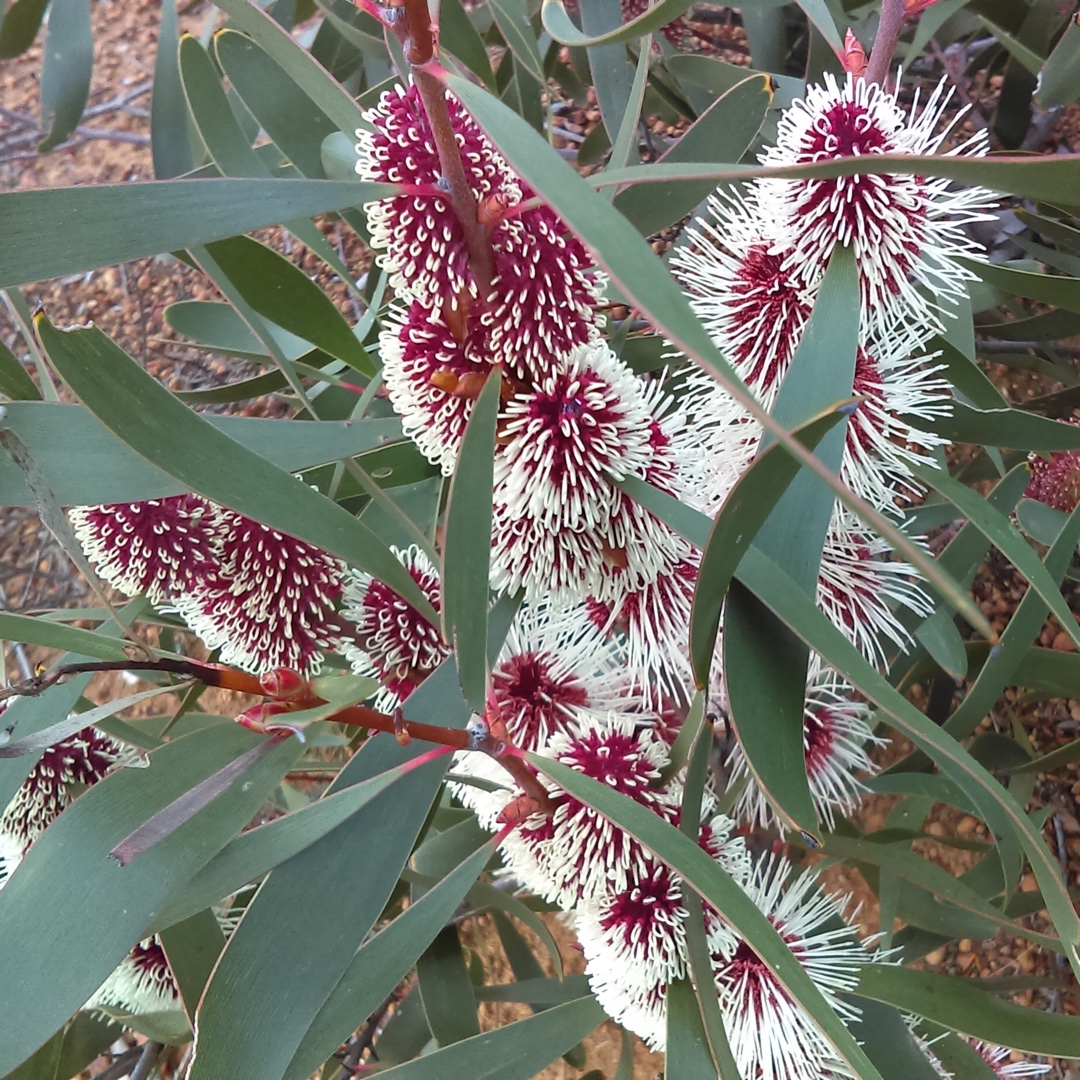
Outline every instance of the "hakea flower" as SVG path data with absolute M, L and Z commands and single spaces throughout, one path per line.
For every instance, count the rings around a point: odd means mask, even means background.
M 1034 1062 L 1022 1058 L 1018 1060 L 1013 1060 L 1013 1051 L 1006 1047 L 987 1043 L 981 1040 L 970 1040 L 973 1049 L 980 1054 L 993 1071 L 995 1075 L 1003 1080 L 1009 1080 L 1013 1078 L 1043 1076 L 1050 1072 L 1051 1066 L 1047 1064 Z
M 498 661 L 491 672 L 489 698 L 505 728 L 505 739 L 518 750 L 545 753 L 549 742 L 556 733 L 575 730 L 581 710 L 604 714 L 613 711 L 632 711 L 637 700 L 622 669 L 621 655 L 590 621 L 584 609 L 524 605 L 509 630 Z M 465 805 L 474 811 L 484 828 L 497 829 L 496 818 L 513 797 L 509 774 L 488 754 L 465 751 L 455 755 L 454 773 L 471 781 L 453 784 L 452 790 Z
M 115 768 L 138 760 L 138 755 L 118 741 L 92 727 L 87 727 L 47 748 L 0 817 L 0 862 L 6 862 L 10 873 L 32 845 L 59 814 L 74 801 L 73 788 L 81 789 L 94 785 Z
M 1025 498 L 1042 502 L 1062 512 L 1071 513 L 1080 503 L 1080 450 L 1054 451 L 1045 456 L 1034 453 L 1029 455 L 1028 463 L 1031 473 L 1031 478 L 1024 493 Z M 1074 419 L 1066 422 L 1080 426 L 1080 421 Z
M 848 421 L 841 476 L 850 488 L 878 508 L 895 510 L 898 494 L 912 494 L 921 490 L 912 477 L 910 464 L 937 465 L 933 452 L 947 443 L 947 439 L 920 429 L 913 421 L 934 419 L 951 413 L 951 390 L 949 384 L 935 374 L 940 368 L 927 367 L 924 358 L 918 354 L 917 333 L 879 340 L 857 350 L 852 394 L 862 399 Z
M 868 533 L 855 517 L 837 504 L 824 545 L 817 596 L 819 607 L 869 659 L 880 665 L 885 659 L 882 637 L 904 650 L 911 639 L 892 609 L 896 604 L 924 616 L 933 609 L 925 593 L 913 581 L 917 573 L 911 565 L 890 558 L 891 549 L 886 541 Z M 685 485 L 685 497 L 696 508 L 712 516 L 720 510 L 740 476 L 751 463 L 761 438 L 761 426 L 719 386 L 704 377 L 690 382 L 691 413 L 700 419 L 692 434 L 700 450 Z M 871 383 L 866 365 L 860 390 L 868 396 L 849 423 L 841 475 L 851 486 L 870 496 L 875 490 L 883 503 L 901 476 L 909 476 L 905 462 L 922 458 L 922 451 L 897 447 L 890 461 L 882 456 L 892 444 L 885 434 L 900 430 L 904 422 L 887 408 L 890 390 L 878 391 L 885 382 Z M 939 396 L 928 396 L 923 403 L 911 405 L 930 413 L 945 406 Z M 909 430 L 913 446 L 931 447 L 938 439 Z M 929 390 L 933 385 L 920 372 L 910 377 Z M 867 410 L 864 418 L 858 418 L 863 406 Z
M 467 356 L 465 346 L 452 332 L 441 315 L 430 311 L 423 301 L 414 301 L 407 310 L 392 310 L 385 318 L 380 343 L 384 380 L 392 406 L 402 421 L 404 433 L 412 439 L 423 454 L 447 476 L 452 474 L 459 456 L 466 426 L 474 404 L 493 368 L 491 364 L 476 361 Z
M 928 335 L 941 325 L 933 311 L 965 294 L 964 282 L 974 276 L 957 261 L 959 256 L 977 256 L 981 249 L 965 234 L 964 225 L 987 218 L 986 210 L 998 200 L 984 188 L 953 189 L 948 180 L 902 175 L 862 175 L 819 179 L 763 179 L 754 184 L 754 216 L 767 223 L 773 241 L 769 250 L 783 256 L 783 266 L 797 273 L 809 288 L 816 288 L 837 244 L 851 246 L 859 269 L 863 309 L 868 326 L 926 325 Z M 842 83 L 826 73 L 823 85 L 813 86 L 779 118 L 776 144 L 758 158 L 765 167 L 815 164 L 850 156 L 936 154 L 953 126 L 938 132 L 953 94 L 943 79 L 920 110 L 917 94 L 909 113 L 899 104 L 897 93 L 849 74 Z M 986 154 L 988 147 L 986 133 L 981 131 L 949 153 L 968 155 Z
M 501 849 L 509 871 L 531 891 L 567 910 L 582 901 L 625 890 L 628 880 L 644 871 L 651 857 L 639 842 L 592 808 L 545 780 L 555 807 L 552 816 L 535 813 L 526 818 L 504 841 Z M 574 732 L 557 732 L 548 742 L 545 754 L 607 785 L 673 822 L 678 816 L 682 794 L 675 787 L 659 788 L 660 772 L 668 759 L 668 748 L 653 724 L 642 722 L 644 718 L 612 713 L 606 717 L 584 712 L 578 714 Z
M 379 679 L 384 685 L 376 697 L 376 707 L 386 712 L 403 702 L 445 658 L 449 652 L 438 629 L 390 587 L 365 572 L 356 571 L 351 575 L 345 594 L 342 615 L 355 626 L 353 640 L 344 642 L 343 649 L 355 673 Z M 441 583 L 438 571 L 424 552 L 415 544 L 406 549 L 390 548 L 437 612 L 441 610 Z
M 100 577 L 123 594 L 133 596 L 143 593 L 153 602 L 160 603 L 191 587 L 204 575 L 213 573 L 218 561 L 212 507 L 205 499 L 192 493 L 138 502 L 76 507 L 69 511 L 69 520 L 85 554 Z
M 490 357 L 502 363 L 518 378 L 529 382 L 553 371 L 557 358 L 598 338 L 601 319 L 597 312 L 600 282 L 586 275 L 590 260 L 584 247 L 549 206 L 537 206 L 513 215 L 492 228 L 494 272 L 491 292 L 470 321 L 466 340 L 470 356 L 479 363 Z M 533 196 L 532 190 L 523 184 L 523 197 Z
M 598 285 L 588 273 L 590 260 L 585 249 L 550 208 L 540 206 L 518 211 L 516 207 L 535 193 L 516 176 L 488 138 L 451 95 L 446 95 L 449 114 L 470 188 L 492 248 L 492 279 L 489 290 L 482 296 L 470 266 L 463 229 L 444 192 L 438 154 L 418 92 L 415 87 L 386 92 L 377 107 L 364 115 L 373 131 L 359 131 L 357 172 L 365 179 L 425 188 L 367 205 L 372 246 L 398 294 L 419 302 L 432 319 L 443 318 L 461 345 L 460 355 L 482 364 L 499 363 L 526 382 L 549 372 L 557 356 L 598 337 Z
M 837 672 L 826 666 L 815 656 L 812 660 L 805 701 L 803 743 L 805 763 L 811 794 L 819 817 L 830 832 L 835 828 L 835 814 L 849 815 L 855 810 L 865 789 L 858 775 L 876 771 L 866 748 L 885 742 L 874 737 L 869 722 L 872 711 L 867 703 L 852 700 L 853 689 Z M 742 748 L 735 742 L 728 756 L 729 788 L 746 778 L 746 784 L 732 812 L 735 818 L 764 828 L 775 822 L 771 806 L 750 774 Z
M 917 427 L 918 420 L 930 420 L 951 413 L 950 387 L 920 353 L 915 333 L 876 339 L 858 347 L 851 394 L 859 400 L 847 421 L 841 475 L 846 485 L 877 508 L 897 513 L 897 499 L 920 491 L 911 471 L 911 464 L 936 465 L 933 453 L 948 440 Z M 714 515 L 751 462 L 761 442 L 762 426 L 729 394 L 705 373 L 696 373 L 686 378 L 687 407 L 699 421 L 689 437 L 700 451 L 688 468 L 695 479 L 684 484 L 701 510 Z
M 591 988 L 599 1003 L 611 1017 L 642 1036 L 653 1048 L 664 1045 L 666 984 L 685 976 L 689 970 L 686 928 L 687 913 L 682 901 L 682 887 L 679 877 L 655 858 L 621 890 L 607 893 L 576 908 L 575 927 L 584 956 Z M 733 821 L 721 815 L 702 828 L 701 846 L 731 875 L 741 881 L 750 875 L 750 862 L 742 837 L 732 837 Z M 712 948 L 733 951 L 736 943 L 734 934 L 711 909 L 706 909 L 706 931 Z
M 643 586 L 679 560 L 681 543 L 674 533 L 615 486 L 614 482 L 630 476 L 648 479 L 661 458 L 673 453 L 668 434 L 661 440 L 654 429 L 677 431 L 676 412 L 657 385 L 645 385 L 602 341 L 573 350 L 561 363 L 558 371 L 532 387 L 513 394 L 503 407 L 494 473 L 492 584 L 502 592 L 525 588 L 528 597 L 574 602 L 593 594 L 604 600 Z
M 885 666 L 888 659 L 884 640 L 905 651 L 912 638 L 893 610 L 894 606 L 904 607 L 921 617 L 929 617 L 934 607 L 926 593 L 912 580 L 917 572 L 910 564 L 890 558 L 891 548 L 884 539 L 869 534 L 853 515 L 837 506 L 823 548 L 816 602 L 822 611 L 869 660 L 879 666 Z
M 647 585 L 627 592 L 624 596 L 612 602 L 605 602 L 591 596 L 587 603 L 591 619 L 605 634 L 620 633 L 625 649 L 625 669 L 633 685 L 638 688 L 652 706 L 657 707 L 672 694 L 677 701 L 682 699 L 691 674 L 688 655 L 688 630 L 693 597 L 697 582 L 700 553 L 686 542 L 682 547 L 682 557 Z
M 221 662 L 259 673 L 283 666 L 311 676 L 320 670 L 324 650 L 338 648 L 347 630 L 334 611 L 343 591 L 345 565 L 341 560 L 305 541 L 295 538 L 233 511 L 218 507 L 214 515 L 218 564 L 213 573 L 203 577 L 175 599 L 176 607 L 188 625 L 210 649 L 221 649 Z
M 74 508 L 69 516 L 86 554 L 105 580 L 130 596 L 144 591 L 153 601 L 172 603 L 193 631 L 212 649 L 221 648 L 221 661 L 258 672 L 288 666 L 310 676 L 319 670 L 323 650 L 337 647 L 348 630 L 335 615 L 335 605 L 341 595 L 345 567 L 341 561 L 318 548 L 191 493 L 162 500 Z
M 720 947 L 713 952 L 713 968 L 726 1030 L 741 1075 L 766 1080 L 820 1080 L 842 1069 L 830 1044 L 747 941 L 740 939 L 733 949 Z M 872 958 L 847 924 L 837 925 L 848 898 L 832 897 L 819 891 L 810 872 L 788 880 L 793 867 L 782 858 L 766 858 L 758 867 L 745 887 L 751 899 L 767 917 L 821 992 L 842 1019 L 855 1019 L 860 1013 L 837 994 L 855 988 L 861 967 Z
M 761 219 L 747 212 L 746 199 L 735 200 L 717 191 L 708 199 L 708 216 L 696 219 L 685 231 L 685 242 L 675 247 L 670 260 L 670 270 L 687 292 L 690 305 L 715 343 L 750 389 L 767 407 L 771 406 L 798 345 L 812 309 L 814 295 L 795 269 L 786 265 L 782 253 L 772 252 L 772 242 Z
M 629 880 L 623 891 L 607 893 L 577 909 L 575 927 L 583 953 L 592 991 L 609 1016 L 622 1023 L 628 1008 L 663 1004 L 662 988 L 687 974 L 688 956 L 685 925 L 688 915 L 683 903 L 680 878 L 656 860 L 646 865 L 641 874 Z
M 155 935 L 137 944 L 85 1006 L 87 1010 L 114 1010 L 133 1016 L 177 1011 L 183 1008 L 181 996 L 159 938 Z

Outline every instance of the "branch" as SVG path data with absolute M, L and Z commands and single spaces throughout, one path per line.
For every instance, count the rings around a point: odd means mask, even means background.
M 443 177 L 448 185 L 447 199 L 462 228 L 470 265 L 480 300 L 486 300 L 490 293 L 493 274 L 493 256 L 489 232 L 479 218 L 477 202 L 467 178 L 450 117 L 445 91 L 439 79 L 437 36 L 431 21 L 427 0 L 392 0 L 384 7 L 369 0 L 359 0 L 358 6 L 380 20 L 399 40 L 426 113 L 438 154 Z
M 890 66 L 903 29 L 905 18 L 905 0 L 882 0 L 882 4 L 878 28 L 871 51 L 865 77 L 868 82 L 884 85 L 887 80 Z

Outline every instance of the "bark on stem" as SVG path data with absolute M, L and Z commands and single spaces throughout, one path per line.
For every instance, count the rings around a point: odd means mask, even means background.
M 450 117 L 445 91 L 435 72 L 438 66 L 437 43 L 426 0 L 400 0 L 387 11 L 396 13 L 396 17 L 384 17 L 383 22 L 399 39 L 431 128 L 443 176 L 450 188 L 446 196 L 462 228 L 470 265 L 481 303 L 490 293 L 493 270 L 493 259 L 489 231 L 479 220 L 477 203 L 467 178 Z
M 878 28 L 871 51 L 865 77 L 867 81 L 885 86 L 893 57 L 902 32 L 905 19 L 905 0 L 882 0 L 882 4 Z

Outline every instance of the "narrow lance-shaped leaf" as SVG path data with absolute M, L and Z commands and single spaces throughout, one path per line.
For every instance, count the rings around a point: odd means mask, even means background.
M 444 1047 L 478 1035 L 480 1031 L 476 1000 L 465 955 L 455 925 L 441 929 L 416 963 L 418 984 L 428 1023 L 438 1045 Z
M 968 487 L 941 470 L 919 465 L 912 469 L 919 480 L 942 495 L 955 505 L 1013 564 L 1047 605 L 1075 644 L 1080 648 L 1080 630 L 1051 575 L 1032 549 L 1008 519 Z
M 681 82 L 700 87 L 720 97 L 751 76 L 764 76 L 770 79 L 775 93 L 771 108 L 778 109 L 785 108 L 805 93 L 805 84 L 803 80 L 729 63 L 715 57 L 698 54 L 685 53 L 665 58 L 666 69 Z M 733 162 L 740 159 L 725 155 L 725 159 Z M 714 161 L 719 155 L 711 155 Z
M 862 972 L 855 994 L 895 1005 L 904 1012 L 926 1017 L 934 1022 L 986 1041 L 1033 1053 L 1070 1058 L 1080 1057 L 1080 1017 L 1055 1014 L 1015 1004 L 981 988 L 968 984 L 972 981 L 908 968 L 867 965 Z
M 995 265 L 965 258 L 961 260 L 964 265 L 977 274 L 979 278 L 1011 295 L 1017 295 L 1075 312 L 1080 312 L 1080 279 L 1071 277 L 1033 272 L 1012 267 Z
M 118 438 L 192 491 L 340 556 L 385 582 L 428 618 L 437 618 L 425 596 L 392 553 L 364 524 L 302 482 L 238 444 L 181 403 L 97 328 L 59 332 L 41 315 L 35 325 L 55 370 L 84 405 Z
M 468 422 L 460 456 L 451 484 L 447 510 L 442 579 L 444 636 L 454 646 L 463 693 L 474 712 L 483 715 L 487 676 L 487 657 L 486 653 L 492 516 L 493 450 L 500 399 L 501 377 L 497 369 L 488 378 Z
M 93 631 L 46 621 L 36 617 L 5 611 L 0 613 L 0 637 L 7 640 L 40 645 L 49 648 L 61 649 L 104 660 L 122 660 L 127 656 L 126 645 L 118 640 Z
M 739 582 L 735 581 L 728 592 L 722 641 L 724 671 L 731 721 L 753 778 L 780 819 L 791 828 L 818 840 L 819 834 L 817 815 L 810 789 L 804 750 L 804 710 L 808 664 L 808 648 Z
M 248 36 L 226 27 L 214 36 L 214 51 L 220 65 L 237 93 L 274 142 L 302 175 L 317 178 L 325 175 L 322 164 L 321 149 L 324 139 L 340 129 L 322 107 L 294 81 L 288 68 L 282 66 Z
M 356 1018 L 371 1015 L 415 963 L 421 953 L 442 927 L 447 924 L 492 854 L 492 844 L 480 848 L 360 948 L 307 1031 L 285 1075 L 285 1080 L 307 1080 L 315 1070 L 355 1029 Z
M 448 759 L 425 760 L 392 787 L 382 792 L 330 834 L 274 870 L 261 887 L 223 953 L 199 1006 L 198 1035 L 191 1080 L 216 1080 L 235 1071 L 238 1060 L 247 1075 L 273 1080 L 284 1076 L 307 1031 L 389 899 L 439 787 Z M 364 777 L 368 757 L 379 756 L 379 746 L 359 752 L 334 783 L 338 791 Z M 297 918 L 303 918 L 303 933 L 290 932 Z M 363 858 L 343 859 L 342 852 L 362 853 Z M 420 757 L 420 746 L 410 750 Z
M 0 289 L 145 257 L 219 239 L 301 217 L 347 208 L 392 195 L 394 186 L 320 180 L 274 179 L 205 179 L 8 192 L 0 194 L 0 231 L 6 240 L 0 252 Z
M 952 407 L 952 415 L 932 418 L 919 423 L 924 429 L 941 435 L 953 441 L 1039 452 L 1058 450 L 1080 449 L 1080 428 L 1018 409 L 998 408 L 975 409 L 957 401 Z
M 4 343 L 0 341 L 0 393 L 11 399 L 18 400 L 38 400 L 42 397 L 40 391 L 20 361 Z
M 1065 31 L 1041 70 L 1036 95 L 1041 106 L 1045 109 L 1073 103 L 1080 94 L 1080 26 L 1074 13 Z
M 795 828 L 816 836 L 817 820 L 804 757 L 804 709 L 809 648 L 745 591 L 734 589 L 728 599 L 724 640 L 724 667 L 731 717 L 750 771 L 780 818 Z M 858 275 L 852 250 L 838 247 L 832 256 L 808 322 L 771 413 L 787 427 L 793 427 L 823 407 L 852 392 L 858 336 Z M 816 590 L 821 557 L 835 505 L 833 492 L 804 469 L 787 486 L 759 530 L 755 542 L 809 594 Z M 839 474 L 845 446 L 846 423 L 824 433 L 816 448 L 816 455 L 831 473 Z M 761 441 L 766 449 L 772 440 L 766 432 Z
M 757 135 L 773 100 L 773 78 L 768 75 L 757 75 L 744 79 L 713 103 L 662 156 L 661 161 L 671 163 L 696 160 L 708 155 L 720 155 L 735 161 L 740 159 Z M 615 206 L 632 221 L 643 235 L 650 235 L 671 224 L 694 209 L 714 188 L 712 181 L 703 181 L 696 185 L 644 186 L 632 187 L 618 193 L 614 200 Z
M 194 122 L 211 157 L 225 176 L 270 177 L 270 171 L 253 148 L 230 105 L 217 69 L 200 42 L 192 35 L 184 34 L 179 43 L 179 70 L 184 94 Z
M 707 686 L 723 600 L 742 554 L 753 541 L 778 499 L 794 478 L 800 466 L 780 444 L 774 444 L 761 453 L 733 488 L 715 521 L 703 553 L 691 615 L 690 632 L 690 653 L 697 686 Z M 813 449 L 829 430 L 843 418 L 846 407 L 840 406 L 792 431 L 808 449 Z
M 215 5 L 226 13 L 234 25 L 250 37 L 330 119 L 337 130 L 352 133 L 364 123 L 362 110 L 343 85 L 333 78 L 319 63 L 289 32 L 258 5 L 246 0 L 215 0 Z
M 591 36 L 580 31 L 574 24 L 567 13 L 562 0 L 544 0 L 542 11 L 542 21 L 545 29 L 556 40 L 568 45 L 583 47 L 623 43 L 660 29 L 689 10 L 693 5 L 692 0 L 660 0 L 646 12 L 613 30 L 599 35 Z
M 552 1062 L 578 1044 L 604 1020 L 604 1013 L 593 997 L 589 995 L 418 1058 L 385 1071 L 385 1080 L 428 1080 L 468 1075 L 471 1080 L 532 1080 Z
M 152 751 L 150 768 L 119 770 L 88 790 L 45 831 L 0 893 L 0 916 L 8 926 L 20 926 L 20 934 L 6 935 L 0 950 L 0 969 L 20 972 L 18 979 L 0 980 L 0 1006 L 7 1021 L 0 1027 L 0 1074 L 10 1070 L 83 1005 L 144 933 L 156 907 L 244 826 L 303 750 L 294 739 L 280 744 L 248 773 L 244 784 L 237 786 L 165 841 L 122 869 L 109 856 L 110 849 L 142 820 L 261 741 L 230 724 L 198 732 Z M 72 918 L 71 883 L 78 880 L 81 892 L 77 918 Z M 65 978 L 57 981 L 55 971 L 65 970 Z
M 82 505 L 151 499 L 182 493 L 186 487 L 116 440 L 83 406 L 38 402 L 18 402 L 7 404 L 6 424 L 21 438 L 61 505 Z M 295 472 L 360 453 L 401 437 L 401 422 L 392 418 L 356 422 L 269 420 L 246 417 L 206 415 L 205 419 L 220 431 L 283 470 Z M 22 471 L 5 455 L 0 457 L 0 504 L 10 506 L 35 504 Z
M 41 79 L 41 125 L 46 134 L 38 145 L 38 150 L 42 152 L 54 149 L 70 137 L 78 125 L 88 98 L 93 64 L 93 38 L 89 0 L 68 0 L 64 3 L 53 4 L 50 10 L 47 34 L 44 46 Z
M 151 144 L 155 177 L 160 180 L 175 177 L 191 170 L 194 166 L 188 129 L 188 112 L 180 77 L 178 55 L 179 35 L 176 0 L 162 0 L 161 17 L 154 71 L 154 80 L 151 110 Z
M 593 83 L 603 122 L 613 146 L 610 164 L 621 166 L 638 159 L 638 154 L 630 155 L 631 144 L 636 151 L 639 116 L 652 44 L 651 37 L 642 43 L 636 74 L 629 64 L 626 47 L 622 44 L 592 45 L 586 48 Z M 621 5 L 612 4 L 607 0 L 580 0 L 580 14 L 583 27 L 590 34 L 604 33 L 621 27 L 622 21 Z
M 940 1080 L 940 1074 L 936 1072 L 925 1052 L 921 1049 L 896 1009 L 874 1002 L 864 1000 L 859 1002 L 861 1016 L 852 1025 L 853 1030 L 871 1058 L 886 1075 L 907 1080 Z M 966 1080 L 977 1080 L 967 1074 L 954 1074 L 964 1076 Z
M 891 722 L 970 795 L 979 813 L 999 837 L 1019 842 L 1031 864 L 1074 972 L 1080 973 L 1080 923 L 1056 862 L 1028 817 L 1008 792 L 954 740 L 900 695 L 824 615 L 804 592 L 770 559 L 752 545 L 736 573 L 743 582 L 833 667 L 843 671 L 852 684 L 891 718 Z M 649 501 L 643 503 L 688 539 L 703 545 L 709 519 L 652 487 L 642 485 Z M 1077 510 L 1048 556 L 1067 562 L 1080 530 L 1080 514 Z M 1006 633 L 1018 624 L 1026 603 L 1039 597 L 1030 589 Z M 1012 671 L 1013 650 L 1002 648 L 993 652 Z M 1022 639 L 1029 642 L 1044 619 L 1040 613 Z M 974 691 L 946 725 L 947 731 L 973 696 Z M 974 708 L 974 722 L 986 714 L 986 708 Z M 995 688 L 988 698 L 991 704 L 999 692 Z M 964 734 L 975 725 L 964 723 Z
M 365 805 L 385 788 L 400 779 L 409 769 L 402 766 L 315 802 L 308 806 L 242 834 L 228 844 L 172 898 L 151 929 L 157 930 L 190 917 L 203 908 L 217 903 L 317 841 Z
M 371 359 L 330 297 L 295 264 L 272 249 L 249 237 L 235 237 L 206 245 L 215 263 L 257 313 L 369 376 L 375 373 Z
M 440 48 L 457 59 L 476 76 L 493 94 L 497 90 L 489 56 L 484 42 L 469 16 L 465 11 L 460 0 L 442 0 L 439 11 Z
M 499 30 L 511 51 L 517 63 L 524 67 L 535 80 L 542 84 L 544 80 L 543 63 L 540 53 L 539 45 L 533 32 L 526 3 L 522 0 L 491 0 L 490 7 Z
M 710 1054 L 694 986 L 689 979 L 683 978 L 669 985 L 666 997 L 667 1009 L 666 1050 L 664 1062 L 664 1080 L 689 1080 L 709 1076 L 716 1071 L 716 1066 Z
M 20 54 L 31 46 L 39 28 L 48 0 L 12 0 L 7 4 L 0 23 L 0 59 L 10 59 Z
M 945 177 L 970 186 L 981 186 L 1038 200 L 1060 200 L 1062 190 L 1071 190 L 1080 180 L 1080 155 L 1053 156 L 1019 155 L 996 158 L 949 156 L 893 155 L 875 155 L 835 159 L 817 164 L 773 167 L 742 166 L 731 163 L 657 164 L 641 170 L 622 169 L 599 173 L 587 181 L 594 187 L 632 183 L 657 183 L 711 179 L 716 183 L 762 177 L 777 177 L 789 179 L 892 174 Z

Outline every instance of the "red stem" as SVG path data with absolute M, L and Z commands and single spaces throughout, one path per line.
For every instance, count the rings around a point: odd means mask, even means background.
M 450 187 L 446 196 L 462 228 L 470 265 L 480 300 L 485 300 L 490 293 L 493 274 L 493 257 L 489 232 L 478 218 L 478 207 L 466 174 L 451 121 L 445 91 L 434 71 L 437 66 L 438 47 L 426 0 L 395 0 L 381 20 L 398 37 L 429 122 L 444 178 Z M 396 16 L 386 17 L 391 10 Z
M 410 737 L 460 750 L 469 749 L 469 736 L 465 730 L 442 727 L 405 720 L 396 720 L 392 717 L 360 704 L 342 710 L 332 715 L 329 720 L 351 726 L 355 726 L 388 733 L 399 736 L 403 733 Z

